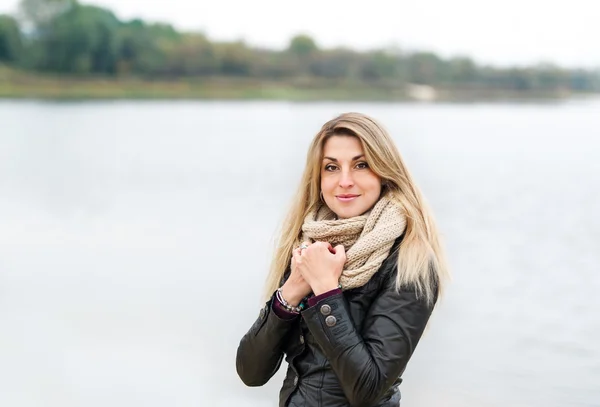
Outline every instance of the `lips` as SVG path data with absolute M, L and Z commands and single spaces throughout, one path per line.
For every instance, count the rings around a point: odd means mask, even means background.
M 361 195 L 351 194 L 340 194 L 342 195 L 337 195 L 336 198 L 340 201 L 345 202 L 349 202 L 354 200 L 355 199 Z

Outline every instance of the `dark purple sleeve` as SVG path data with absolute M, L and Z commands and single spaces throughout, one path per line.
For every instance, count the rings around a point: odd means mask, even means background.
M 308 299 L 308 306 L 311 307 L 318 303 L 320 301 L 331 296 L 342 293 L 342 290 L 339 288 L 337 288 L 321 294 L 317 296 L 312 297 Z
M 279 318 L 284 319 L 292 319 L 298 316 L 300 315 L 298 313 L 294 313 L 287 310 L 286 310 L 277 298 L 277 296 L 273 296 L 272 307 L 273 311 Z

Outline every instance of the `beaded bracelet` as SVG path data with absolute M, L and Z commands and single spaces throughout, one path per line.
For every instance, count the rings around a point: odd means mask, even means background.
M 285 309 L 290 312 L 294 313 L 298 313 L 302 311 L 306 306 L 309 297 L 308 296 L 304 297 L 297 307 L 292 306 L 283 298 L 282 291 L 282 287 L 281 287 L 277 289 L 276 293 L 276 297 Z M 340 283 L 337 288 L 342 290 L 342 284 Z
M 295 307 L 289 304 L 283 297 L 282 292 L 282 288 L 278 288 L 276 292 L 276 297 L 286 310 L 293 313 L 300 313 L 305 306 L 304 302 L 306 298 L 301 301 L 299 305 Z

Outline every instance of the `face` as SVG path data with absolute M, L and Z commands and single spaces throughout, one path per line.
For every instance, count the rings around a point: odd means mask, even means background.
M 321 164 L 321 189 L 325 203 L 340 219 L 348 218 L 361 215 L 373 207 L 380 197 L 381 189 L 381 178 L 371 171 L 365 159 L 362 145 L 357 137 L 349 136 L 331 136 L 325 143 L 323 151 L 323 160 Z

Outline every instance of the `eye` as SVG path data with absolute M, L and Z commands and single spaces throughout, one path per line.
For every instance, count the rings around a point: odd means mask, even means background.
M 333 164 L 328 164 L 325 166 L 325 170 L 328 171 L 335 171 L 337 168 L 338 167 Z
M 369 168 L 368 164 L 365 162 L 361 162 L 357 163 L 356 167 L 359 169 L 364 169 Z

